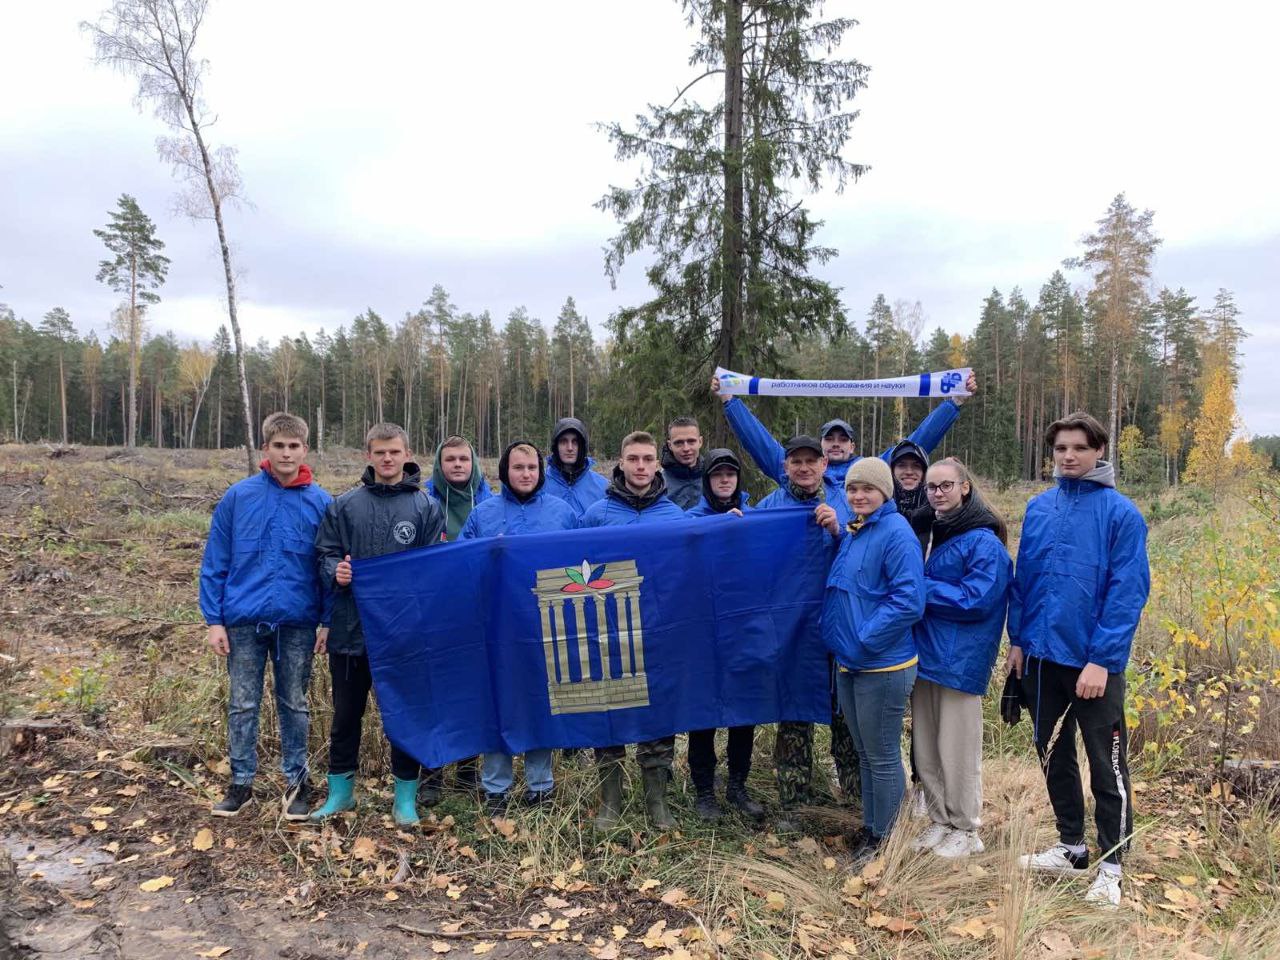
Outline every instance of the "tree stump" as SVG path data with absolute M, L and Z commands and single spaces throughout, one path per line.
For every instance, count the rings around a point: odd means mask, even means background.
M 65 737 L 73 732 L 73 726 L 66 721 L 54 719 L 25 719 L 18 718 L 0 721 L 0 758 L 5 758 L 12 754 L 19 754 L 30 750 L 42 736 L 47 740 Z

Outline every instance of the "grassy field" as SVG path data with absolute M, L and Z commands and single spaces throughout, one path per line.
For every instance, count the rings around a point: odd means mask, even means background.
M 356 813 L 322 828 L 284 823 L 271 802 L 233 821 L 212 822 L 206 811 L 225 783 L 225 666 L 206 650 L 194 580 L 211 507 L 242 466 L 237 452 L 81 450 L 58 456 L 47 448 L 0 446 L 0 722 L 9 724 L 0 741 L 0 955 L 98 957 L 423 957 L 427 956 L 672 957 L 1200 958 L 1280 956 L 1280 806 L 1266 769 L 1231 762 L 1280 758 L 1280 549 L 1275 532 L 1280 499 L 1266 480 L 1215 498 L 1193 489 L 1139 498 L 1152 527 L 1153 596 L 1137 641 L 1130 679 L 1137 822 L 1122 911 L 1107 915 L 1084 908 L 1082 884 L 1028 879 L 1014 867 L 1017 854 L 1052 839 L 1052 823 L 1025 724 L 1002 726 L 989 697 L 984 761 L 986 854 L 956 864 L 908 851 L 920 823 L 903 819 L 884 856 L 854 876 L 843 838 L 855 819 L 853 805 L 837 796 L 820 728 L 821 771 L 830 801 L 807 811 L 805 836 L 782 838 L 728 818 L 713 829 L 696 821 L 682 756 L 673 787 L 681 829 L 665 835 L 650 831 L 631 790 L 626 830 L 602 842 L 585 826 L 595 798 L 591 769 L 562 765 L 554 805 L 491 821 L 471 794 L 452 790 L 414 832 L 393 828 L 386 750 L 370 716 Z M 357 452 L 339 451 L 311 457 L 318 481 L 332 491 L 345 490 L 362 466 Z M 328 726 L 327 671 L 318 667 L 312 693 L 312 770 L 323 770 Z M 260 798 L 280 792 L 273 708 L 264 701 Z M 762 802 L 773 799 L 770 730 L 761 729 L 751 786 Z M 1035 486 L 995 492 L 996 504 L 1015 522 Z

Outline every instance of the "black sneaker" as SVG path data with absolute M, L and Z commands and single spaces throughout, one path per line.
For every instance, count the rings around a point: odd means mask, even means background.
M 744 783 L 734 780 L 730 780 L 725 791 L 726 802 L 743 816 L 751 820 L 761 820 L 765 815 L 765 808 L 758 802 L 751 798 Z
M 252 791 L 252 784 L 236 784 L 232 783 L 228 789 L 223 799 L 213 806 L 211 810 L 212 815 L 223 817 L 235 817 L 243 807 L 252 802 L 253 798 Z
M 551 803 L 554 792 L 554 788 L 548 788 L 543 790 L 527 790 L 524 796 L 524 802 L 526 806 L 535 807 Z
M 442 770 L 438 768 L 433 770 L 424 768 L 420 777 L 418 795 L 418 803 L 424 807 L 433 807 L 440 803 L 442 798 L 443 776 Z
M 698 792 L 695 801 L 695 811 L 700 819 L 707 822 L 715 822 L 721 818 L 722 812 L 718 800 L 713 792 Z
M 296 784 L 286 790 L 282 799 L 283 818 L 288 821 L 304 821 L 309 819 L 311 806 L 314 799 L 314 795 L 309 779 L 305 777 Z
M 486 813 L 491 817 L 500 816 L 506 813 L 509 805 L 509 795 L 505 792 L 500 793 L 486 793 L 484 802 Z
M 878 856 L 882 844 L 882 840 L 867 832 L 852 851 L 852 861 L 850 867 L 850 872 L 855 875 L 860 874 L 864 867 Z
M 455 785 L 458 790 L 464 792 L 482 792 L 483 788 L 481 782 L 478 756 L 459 761 L 456 766 L 455 777 Z

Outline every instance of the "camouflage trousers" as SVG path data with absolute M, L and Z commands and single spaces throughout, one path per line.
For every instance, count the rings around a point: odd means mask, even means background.
M 774 753 L 774 761 L 780 802 L 784 808 L 813 803 L 812 784 L 813 724 L 801 722 L 780 722 L 777 726 Z M 860 795 L 860 772 L 858 755 L 844 717 L 836 712 L 837 706 L 833 695 L 831 723 L 831 752 L 836 766 L 838 783 L 843 796 L 847 801 Z
M 675 743 L 675 736 L 636 743 L 636 760 L 641 769 L 663 769 L 670 771 L 673 763 Z M 626 755 L 626 745 L 595 748 L 595 758 L 598 766 L 623 763 Z

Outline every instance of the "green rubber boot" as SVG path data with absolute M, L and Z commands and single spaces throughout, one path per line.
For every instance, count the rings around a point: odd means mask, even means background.
M 324 804 L 309 815 L 310 819 L 314 821 L 321 821 L 339 813 L 354 809 L 354 772 L 342 774 L 331 774 L 327 775 L 328 791 L 327 799 Z
M 416 799 L 419 782 L 418 777 L 407 781 L 394 776 L 394 787 L 393 820 L 397 826 L 413 826 L 419 824 L 419 819 L 416 803 Z
M 618 827 L 621 815 L 622 805 L 623 770 L 620 762 L 609 762 L 598 766 L 598 773 L 600 781 L 600 807 L 593 821 L 593 828 L 599 832 L 609 833 Z

